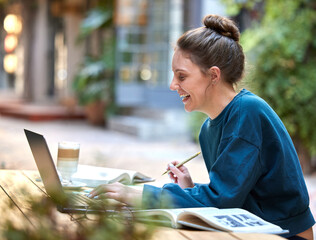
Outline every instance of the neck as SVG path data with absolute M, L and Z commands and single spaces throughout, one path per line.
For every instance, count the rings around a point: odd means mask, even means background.
M 205 112 L 211 119 L 215 119 L 225 108 L 234 98 L 237 94 L 234 88 L 230 85 L 217 85 L 212 88 L 214 88 L 212 92 L 210 104 L 206 112 Z

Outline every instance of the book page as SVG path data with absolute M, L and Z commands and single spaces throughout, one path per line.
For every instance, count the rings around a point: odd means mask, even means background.
M 137 220 L 139 220 L 144 222 L 148 222 L 160 224 L 175 228 L 179 228 L 180 226 L 177 222 L 177 217 L 180 213 L 184 211 L 184 209 L 180 208 L 178 209 L 159 209 L 139 210 L 134 212 L 137 217 Z
M 219 232 L 224 231 L 228 231 L 226 230 L 212 227 L 211 225 L 204 221 L 200 218 L 195 216 L 189 215 L 185 216 L 181 216 L 181 220 L 178 220 L 177 223 L 182 225 L 183 226 L 197 229 L 209 231 Z
M 143 174 L 142 173 L 130 170 L 125 170 L 125 171 L 129 176 L 132 182 L 129 184 L 136 183 L 142 183 L 155 181 L 156 180 Z
M 178 221 L 183 221 L 180 223 L 184 224 L 192 222 L 192 223 L 197 224 L 205 225 L 196 220 L 197 217 L 206 223 L 208 223 L 210 227 L 215 228 L 220 230 L 238 232 L 249 232 L 264 233 L 279 234 L 285 232 L 278 226 L 268 222 L 245 210 L 241 209 L 221 209 L 197 208 L 195 209 L 188 209 L 186 210 L 178 216 Z
M 131 184 L 132 181 L 129 174 L 125 172 L 125 170 L 116 169 L 108 168 L 98 167 L 87 165 L 79 165 L 78 167 L 78 171 L 73 175 L 72 180 L 81 182 L 79 181 L 86 183 L 88 187 L 95 187 L 101 184 L 105 184 L 112 183 L 118 181 L 123 183 L 124 184 Z
M 88 187 L 95 187 L 101 184 L 106 184 L 116 182 L 120 182 L 123 184 L 130 185 L 136 183 L 140 183 L 154 181 L 153 179 L 133 170 L 129 170 L 113 168 L 98 167 L 89 165 L 83 165 L 79 164 L 77 173 L 73 174 L 73 180 L 76 181 L 86 183 Z

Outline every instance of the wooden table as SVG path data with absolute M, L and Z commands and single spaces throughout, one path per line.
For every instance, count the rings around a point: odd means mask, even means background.
M 0 209 L 1 214 L 6 214 L 0 218 L 0 226 L 2 226 L 5 217 L 10 219 L 15 223 L 17 227 L 27 224 L 37 227 L 28 211 L 30 207 L 29 203 L 27 201 L 28 197 L 40 198 L 46 195 L 41 181 L 38 181 L 38 175 L 37 171 L 6 170 L 0 170 Z M 265 234 L 253 234 L 235 233 L 213 232 L 194 230 L 183 230 L 160 227 L 156 229 L 152 239 L 155 240 L 162 239 L 166 240 L 171 239 L 187 240 L 194 239 L 205 240 L 203 239 L 214 240 L 241 240 L 245 239 L 250 240 L 279 240 L 284 238 L 275 235 Z M 79 223 L 72 221 L 70 215 L 61 213 L 54 209 L 54 214 L 60 225 L 69 228 Z M 11 203 L 11 208 L 6 207 Z

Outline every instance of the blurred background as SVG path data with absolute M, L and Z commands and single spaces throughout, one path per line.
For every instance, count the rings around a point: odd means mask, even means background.
M 172 78 L 171 63 L 175 41 L 185 30 L 201 26 L 201 19 L 208 14 L 217 14 L 231 17 L 241 30 L 241 43 L 247 56 L 245 76 L 239 88 L 247 88 L 265 99 L 279 115 L 289 131 L 298 153 L 309 191 L 312 211 L 316 212 L 316 54 L 316 0 L 101 0 L 0 0 L 0 167 L 10 169 L 37 169 L 23 133 L 23 127 L 45 134 L 54 159 L 56 159 L 58 141 L 69 140 L 81 142 L 80 163 L 129 169 L 140 171 L 159 180 L 168 181 L 167 177 L 163 180 L 160 175 L 171 160 L 181 161 L 199 151 L 198 138 L 199 129 L 206 116 L 198 113 L 185 113 L 181 100 L 176 93 L 168 90 Z M 187 163 L 195 182 L 209 182 L 202 157 Z
M 153 140 L 180 139 L 196 145 L 200 126 L 207 116 L 196 113 L 186 114 L 177 93 L 170 91 L 169 86 L 172 78 L 171 63 L 174 42 L 184 31 L 201 25 L 201 19 L 208 14 L 216 14 L 228 16 L 236 21 L 242 33 L 241 42 L 247 55 L 247 70 L 241 87 L 246 87 L 265 99 L 276 111 L 284 122 L 292 137 L 300 157 L 301 164 L 305 175 L 315 172 L 316 134 L 316 34 L 316 0 L 277 1 L 267 0 L 62 0 L 0 0 L 0 113 L 3 118 L 14 118 L 38 124 L 50 121 L 83 121 L 86 125 L 97 126 L 99 131 L 113 131 L 132 136 L 143 141 Z

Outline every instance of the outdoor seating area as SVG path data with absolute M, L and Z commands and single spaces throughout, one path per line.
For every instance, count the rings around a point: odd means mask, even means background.
M 31 207 L 28 197 L 31 197 L 35 203 L 40 202 L 41 198 L 46 197 L 44 192 L 42 183 L 35 178 L 34 171 L 12 170 L 0 170 L 1 178 L 0 183 L 1 189 L 0 194 L 1 198 L 0 203 L 0 207 L 2 207 L 4 203 L 9 200 L 15 205 L 8 209 L 2 209 L 5 213 L 9 212 L 12 223 L 24 226 L 27 230 L 30 237 L 32 237 L 32 232 L 38 228 L 38 234 L 41 231 L 46 230 L 42 237 L 44 237 L 48 234 L 59 234 L 55 232 L 58 228 L 68 229 L 63 237 L 62 234 L 59 239 L 66 239 L 67 235 L 65 234 L 70 234 L 77 229 L 80 233 L 80 228 L 87 228 L 87 225 L 95 224 L 97 222 L 95 214 L 84 213 L 82 214 L 64 214 L 60 213 L 55 209 L 45 209 L 53 212 L 49 213 L 54 215 L 54 218 L 45 221 L 55 221 L 53 226 L 47 227 L 43 221 L 41 224 L 40 220 L 44 220 L 45 215 L 40 217 L 29 211 Z M 276 235 L 260 234 L 229 233 L 174 229 L 163 227 L 156 227 L 151 234 L 147 233 L 153 240 L 162 238 L 167 240 L 176 239 L 182 240 L 189 239 L 195 240 L 206 239 L 241 240 L 239 239 L 252 240 L 264 239 L 267 240 L 279 240 L 284 239 Z M 144 226 L 137 226 L 131 233 L 129 228 L 124 232 L 116 232 L 116 239 L 129 239 L 124 234 L 132 234 L 133 237 L 137 237 L 137 234 L 142 234 Z M 106 228 L 106 225 L 99 224 L 99 226 L 95 228 L 96 233 L 102 226 L 108 231 L 108 235 L 115 233 L 115 231 Z M 3 218 L 0 221 L 1 225 L 4 226 L 5 222 Z M 83 237 L 89 240 L 90 235 L 82 236 Z M 30 195 L 23 194 L 23 191 L 27 191 Z M 14 234 L 14 228 L 8 233 Z M 127 223 L 122 222 L 123 227 Z M 125 214 L 129 213 L 127 209 Z
M 15 240 L 41 239 L 80 240 L 110 239 L 143 240 L 177 239 L 184 240 L 214 239 L 219 240 L 316 240 L 316 46 L 315 41 L 316 17 L 316 5 L 314 0 L 89 0 L 0 0 L 0 214 L 0 239 Z
M 156 180 L 153 184 L 160 185 L 171 181 L 166 175 L 160 176 L 165 170 L 168 163 L 171 159 L 183 160 L 200 149 L 195 142 L 188 142 L 182 139 L 169 141 L 145 141 L 132 136 L 107 130 L 87 124 L 85 120 L 64 120 L 35 122 L 22 119 L 2 116 L 0 120 L 1 156 L 1 199 L 6 202 L 12 198 L 14 202 L 12 213 L 7 215 L 9 219 L 16 219 L 28 224 L 33 219 L 28 219 L 29 209 L 26 205 L 29 197 L 41 199 L 45 194 L 42 183 L 38 179 L 39 173 L 23 131 L 24 128 L 39 132 L 45 135 L 53 158 L 56 162 L 57 156 L 57 142 L 63 140 L 69 140 L 80 142 L 81 146 L 79 163 L 94 166 L 119 168 L 140 171 Z M 214 233 L 210 232 L 186 230 L 177 230 L 159 226 L 152 239 L 161 239 L 161 237 L 168 239 L 260 239 L 283 239 L 275 235 L 241 234 Z M 187 164 L 194 179 L 201 183 L 209 181 L 202 158 L 198 157 Z M 315 215 L 316 205 L 316 174 L 305 177 L 310 196 L 310 206 Z M 54 213 L 60 225 L 74 226 L 73 216 L 59 213 L 54 206 Z M 27 186 L 28 191 L 23 190 L 21 195 L 20 188 Z M 26 192 L 33 194 L 24 194 Z

